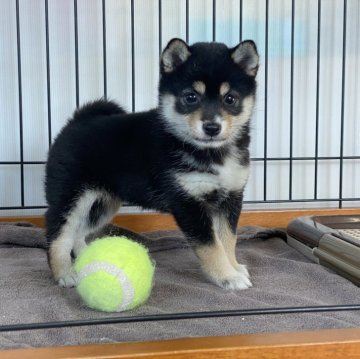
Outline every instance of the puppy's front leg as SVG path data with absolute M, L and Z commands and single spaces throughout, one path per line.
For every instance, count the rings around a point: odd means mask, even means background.
M 218 234 L 214 229 L 214 221 L 216 221 L 210 210 L 206 208 L 203 204 L 194 200 L 189 200 L 182 203 L 180 207 L 178 202 L 177 207 L 173 213 L 178 224 L 187 237 L 200 261 L 201 267 L 204 272 L 209 278 L 212 281 L 219 286 L 229 290 L 245 289 L 250 287 L 251 283 L 248 278 L 248 274 L 234 267 L 228 255 L 223 242 L 220 239 Z
M 243 196 L 242 192 L 231 192 L 228 197 L 220 204 L 217 210 L 213 210 L 213 226 L 215 234 L 219 239 L 223 245 L 230 262 L 236 270 L 244 274 L 249 278 L 250 277 L 246 266 L 238 263 L 236 257 L 236 246 L 237 240 L 236 231 L 242 207 Z
M 229 224 L 228 217 L 224 216 L 224 214 L 220 212 L 221 213 L 214 213 L 212 218 L 213 224 L 214 234 L 216 238 L 223 246 L 226 254 L 232 266 L 239 272 L 245 275 L 249 280 L 249 274 L 246 266 L 241 264 L 237 262 L 236 255 L 236 245 L 237 241 L 236 232 L 232 230 Z

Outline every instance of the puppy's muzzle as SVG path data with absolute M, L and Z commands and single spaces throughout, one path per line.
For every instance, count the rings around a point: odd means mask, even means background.
M 203 124 L 203 130 L 205 134 L 211 137 L 214 137 L 218 135 L 221 131 L 221 124 L 216 123 L 211 121 L 205 121 Z

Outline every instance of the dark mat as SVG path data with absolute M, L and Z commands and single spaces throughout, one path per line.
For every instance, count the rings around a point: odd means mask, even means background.
M 156 264 L 155 281 L 151 297 L 145 305 L 131 312 L 109 314 L 93 311 L 84 306 L 74 289 L 66 289 L 56 286 L 52 279 L 47 263 L 43 230 L 27 224 L 0 224 L 0 325 L 26 323 L 72 320 L 121 316 L 210 311 L 278 307 L 347 304 L 356 304 L 359 300 L 360 290 L 354 284 L 319 265 L 310 262 L 301 254 L 286 244 L 281 231 L 254 227 L 242 228 L 239 233 L 237 251 L 238 261 L 247 265 L 252 278 L 253 288 L 235 292 L 222 290 L 206 280 L 199 267 L 197 259 L 179 232 L 154 232 L 135 238 L 146 243 Z M 360 327 L 360 312 L 353 312 L 267 315 L 221 318 L 177 320 L 156 322 L 117 324 L 81 327 L 13 332 L 0 332 L 0 348 L 18 348 L 126 341 L 138 341 L 185 337 L 231 335 L 250 333 L 355 327 Z M 124 230 L 108 225 L 103 233 L 124 234 Z

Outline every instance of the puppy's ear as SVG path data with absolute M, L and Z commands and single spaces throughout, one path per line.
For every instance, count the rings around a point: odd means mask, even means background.
M 187 60 L 191 54 L 188 45 L 181 39 L 176 38 L 171 40 L 170 40 L 163 52 L 161 58 L 161 70 L 166 73 L 172 73 L 176 68 Z
M 256 76 L 259 65 L 259 58 L 256 46 L 254 42 L 250 40 L 247 40 L 242 42 L 237 46 L 231 50 L 231 57 L 236 64 L 243 68 L 246 73 L 250 76 Z

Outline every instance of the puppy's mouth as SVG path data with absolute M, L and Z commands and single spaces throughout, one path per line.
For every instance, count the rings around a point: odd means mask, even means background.
M 222 145 L 226 143 L 228 139 L 224 138 L 211 137 L 205 138 L 195 137 L 194 139 L 199 145 L 213 147 L 217 147 Z
M 200 142 L 209 143 L 207 142 L 212 143 L 210 142 L 217 143 L 224 142 L 227 140 L 220 138 L 211 137 L 209 138 L 196 138 L 194 139 Z

